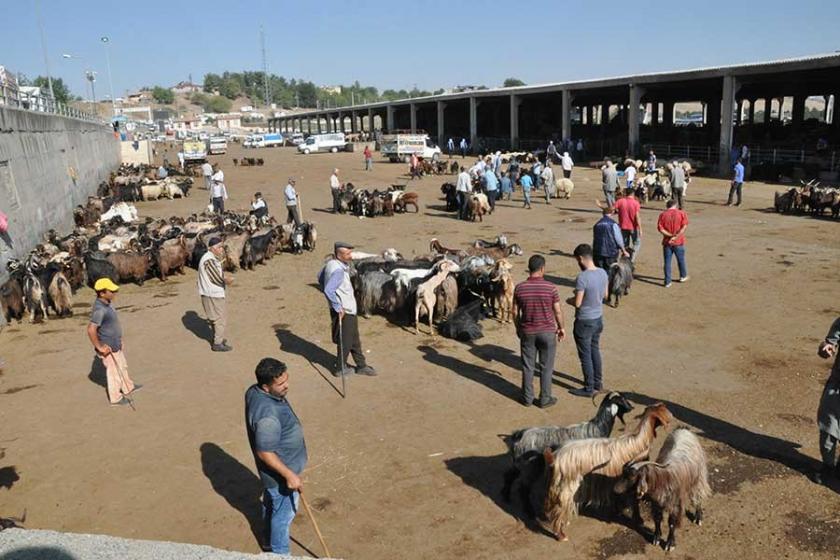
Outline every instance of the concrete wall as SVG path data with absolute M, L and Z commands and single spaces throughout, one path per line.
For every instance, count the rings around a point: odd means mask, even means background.
M 109 173 L 118 167 L 120 156 L 119 141 L 115 139 L 111 127 L 57 115 L 0 107 L 0 209 L 9 216 L 9 234 L 14 244 L 14 250 L 0 253 L 0 281 L 6 281 L 6 260 L 11 257 L 24 257 L 42 238 L 43 234 L 51 228 L 63 234 L 69 233 L 73 227 L 72 209 L 77 205 L 85 203 L 89 195 L 94 194 L 99 183 L 107 178 Z M 0 249 L 7 249 L 0 241 Z
M 151 142 L 147 140 L 138 141 L 136 150 L 133 141 L 120 141 L 121 159 L 121 163 L 132 164 L 144 164 L 148 165 L 152 163 L 152 153 Z

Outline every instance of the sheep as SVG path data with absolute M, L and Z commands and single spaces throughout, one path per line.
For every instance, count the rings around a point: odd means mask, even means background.
M 643 528 L 643 522 L 639 513 L 638 502 L 644 498 L 651 502 L 655 526 L 652 544 L 659 545 L 661 541 L 661 523 L 666 511 L 668 515 L 669 534 L 663 547 L 667 552 L 675 548 L 676 531 L 680 526 L 687 507 L 691 506 L 694 511 L 693 520 L 698 526 L 702 524 L 703 513 L 702 509 L 703 503 L 711 494 L 708 478 L 708 470 L 706 456 L 696 435 L 684 427 L 673 431 L 665 441 L 655 462 L 649 461 L 633 463 L 624 466 L 622 477 L 614 486 L 614 492 L 621 494 L 634 489 L 634 518 Z
M 594 417 L 588 421 L 567 426 L 551 426 L 533 427 L 515 431 L 507 440 L 513 465 L 505 473 L 502 494 L 505 500 L 510 502 L 512 486 L 522 474 L 523 479 L 520 484 L 521 498 L 527 512 L 532 517 L 536 516 L 530 498 L 530 492 L 539 476 L 543 473 L 545 466 L 541 451 L 547 448 L 556 450 L 568 441 L 581 439 L 610 437 L 616 418 L 624 425 L 624 415 L 633 410 L 632 404 L 619 392 L 611 391 L 604 397 Z
M 156 184 L 150 184 L 148 185 L 144 185 L 140 187 L 141 196 L 144 201 L 156 200 L 166 195 L 166 185 Z
M 579 503 L 576 495 L 585 476 L 593 474 L 609 477 L 618 477 L 622 472 L 623 466 L 628 462 L 641 460 L 647 457 L 658 426 L 669 426 L 673 416 L 663 403 L 657 403 L 646 408 L 643 417 L 634 431 L 616 438 L 594 438 L 570 441 L 555 452 L 549 449 L 544 450 L 544 457 L 546 464 L 550 469 L 548 488 L 544 503 L 545 514 L 557 539 L 561 541 L 569 540 L 564 531 L 572 518 L 577 514 Z
M 433 319 L 436 301 L 436 290 L 450 273 L 459 271 L 458 265 L 451 261 L 446 260 L 441 262 L 438 268 L 438 272 L 417 287 L 416 293 L 415 316 L 415 334 L 419 334 L 419 319 L 422 312 L 428 314 L 430 333 L 435 336 L 433 325 Z
M 568 178 L 559 177 L 555 179 L 555 186 L 558 193 L 558 197 L 561 198 L 570 199 L 573 191 L 574 191 L 574 184 L 572 180 Z
M 622 255 L 616 262 L 611 264 L 609 269 L 608 288 L 608 296 L 607 303 L 611 304 L 612 298 L 616 298 L 613 307 L 618 308 L 620 300 L 622 295 L 628 295 L 630 290 L 634 274 L 634 266 L 631 259 Z
M 480 220 L 478 221 L 483 222 L 483 215 L 493 212 L 486 194 L 482 193 L 476 193 L 472 195 L 470 202 L 471 214 L 472 221 L 475 221 L 476 216 Z

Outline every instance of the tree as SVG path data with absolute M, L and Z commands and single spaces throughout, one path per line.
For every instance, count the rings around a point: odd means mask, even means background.
M 242 87 L 239 81 L 232 77 L 225 77 L 222 81 L 220 87 L 218 88 L 221 95 L 232 100 L 238 97 L 242 91 Z
M 522 80 L 515 78 L 506 78 L 503 83 L 503 87 L 514 87 L 527 85 Z
M 154 86 L 152 92 L 152 96 L 154 100 L 158 103 L 163 104 L 172 104 L 175 99 L 174 93 L 170 89 L 159 86 Z
M 222 79 L 218 74 L 209 73 L 205 75 L 203 83 L 203 90 L 208 93 L 212 93 L 217 90 L 221 87 Z
M 232 104 L 231 100 L 221 96 L 209 96 L 206 101 L 203 107 L 206 112 L 219 113 L 226 113 L 230 111 Z
M 64 82 L 62 78 L 52 78 L 53 90 L 56 101 L 66 105 L 72 99 L 72 96 L 69 89 Z M 49 93 L 49 80 L 44 76 L 37 76 L 30 84 L 34 86 L 41 87 L 44 92 Z

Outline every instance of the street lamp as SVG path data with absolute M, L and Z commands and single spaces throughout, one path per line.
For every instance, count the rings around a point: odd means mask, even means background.
M 93 115 L 97 114 L 95 107 L 95 92 L 94 85 L 96 73 L 93 69 L 85 68 L 84 73 L 86 80 L 90 83 L 91 93 L 91 111 Z M 66 53 L 62 53 L 62 58 L 69 60 L 75 60 L 82 62 L 84 59 L 81 57 Z
M 108 75 L 108 77 L 113 116 L 116 116 L 115 100 L 113 88 L 111 68 L 110 61 L 109 37 L 104 36 L 100 39 L 104 46 L 106 54 L 106 60 Z

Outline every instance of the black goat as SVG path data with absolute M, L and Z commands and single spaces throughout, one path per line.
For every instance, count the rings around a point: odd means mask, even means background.
M 443 336 L 465 342 L 476 340 L 482 338 L 483 334 L 481 326 L 478 322 L 484 317 L 483 306 L 483 300 L 477 299 L 459 307 L 447 318 L 439 324 L 438 330 Z
M 608 299 L 607 303 L 611 304 L 612 298 L 615 298 L 614 307 L 618 308 L 621 296 L 629 294 L 634 275 L 634 266 L 632 261 L 629 257 L 620 256 L 617 262 L 611 264 L 609 270 Z

